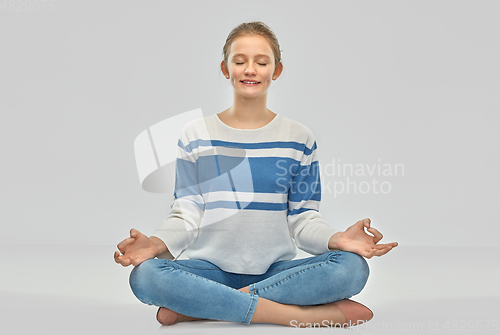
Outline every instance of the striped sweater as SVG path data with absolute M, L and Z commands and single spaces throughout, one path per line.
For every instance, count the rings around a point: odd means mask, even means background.
M 207 260 L 226 272 L 245 274 L 263 274 L 272 263 L 281 260 L 292 260 L 296 255 L 296 247 L 315 255 L 328 252 L 328 241 L 337 230 L 329 226 L 318 212 L 321 196 L 320 177 L 315 138 L 307 127 L 278 113 L 267 125 L 257 129 L 235 129 L 223 123 L 215 113 L 189 122 L 182 128 L 178 144 L 174 200 L 169 214 L 160 228 L 153 234 L 165 243 L 170 251 L 158 257 L 172 260 L 178 258 L 183 252 L 188 258 Z

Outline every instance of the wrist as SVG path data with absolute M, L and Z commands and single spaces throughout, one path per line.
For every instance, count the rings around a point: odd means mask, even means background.
M 337 232 L 330 237 L 328 244 L 328 248 L 331 250 L 339 250 L 338 243 L 339 240 L 343 232 Z
M 155 251 L 155 256 L 157 256 L 164 253 L 168 251 L 168 250 L 165 243 L 160 239 L 158 237 L 152 236 L 150 237 L 149 238 L 152 243 L 153 247 L 153 248 Z

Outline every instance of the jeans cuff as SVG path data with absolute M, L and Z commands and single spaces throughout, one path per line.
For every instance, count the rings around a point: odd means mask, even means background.
M 256 308 L 258 300 L 258 296 L 253 294 L 251 294 L 251 302 L 248 310 L 244 320 L 243 319 L 243 323 L 248 324 L 250 324 L 250 322 L 252 318 Z

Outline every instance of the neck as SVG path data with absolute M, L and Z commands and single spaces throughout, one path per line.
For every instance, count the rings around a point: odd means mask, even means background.
M 266 124 L 275 116 L 267 107 L 267 94 L 261 96 L 256 98 L 250 99 L 235 95 L 233 101 L 233 106 L 226 111 L 228 116 L 232 119 L 235 124 L 244 125 L 247 127 L 259 126 L 263 123 Z

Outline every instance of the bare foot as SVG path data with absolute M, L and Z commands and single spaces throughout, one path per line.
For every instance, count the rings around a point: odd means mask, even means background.
M 345 322 L 347 327 L 352 326 L 366 322 L 373 318 L 373 312 L 367 307 L 359 303 L 349 299 L 344 299 L 335 302 L 336 306 L 341 310 L 345 317 Z
M 330 303 L 318 305 L 289 305 L 277 303 L 260 297 L 251 322 L 256 323 L 273 323 L 280 324 L 291 327 L 308 327 L 315 325 L 322 327 L 348 327 L 363 323 L 369 320 L 373 317 L 372 311 L 365 306 L 349 299 L 345 299 Z M 249 294 L 249 288 L 247 286 L 238 290 Z
M 307 327 L 307 323 L 311 324 L 318 323 L 322 326 L 327 326 L 348 327 L 363 323 L 370 320 L 373 316 L 372 311 L 365 306 L 349 299 L 344 299 L 334 302 L 320 305 L 306 306 L 299 306 L 303 311 L 303 316 L 301 317 L 302 323 L 304 323 L 303 327 Z
M 160 324 L 165 325 L 171 325 L 176 323 L 188 321 L 193 321 L 204 320 L 206 319 L 197 318 L 183 315 L 164 307 L 160 307 L 157 313 L 157 319 Z
M 299 327 L 310 327 L 313 325 L 318 327 L 335 326 L 339 326 L 345 323 L 346 319 L 344 315 L 338 306 L 334 303 L 326 303 L 328 304 L 314 305 L 297 305 L 300 311 L 297 315 L 296 319 L 290 321 L 290 324 L 286 326 Z

